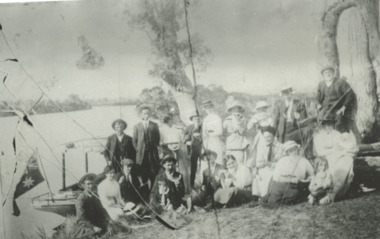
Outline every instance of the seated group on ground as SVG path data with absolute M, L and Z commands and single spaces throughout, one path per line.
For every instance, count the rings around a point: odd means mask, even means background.
M 319 131 L 315 131 L 315 120 L 308 118 L 305 105 L 302 101 L 293 98 L 293 87 L 286 87 L 281 90 L 283 100 L 275 106 L 273 115 L 268 112 L 269 106 L 265 101 L 257 102 L 255 113 L 249 121 L 243 116 L 244 108 L 240 103 L 234 100 L 227 102 L 227 112 L 231 114 L 223 120 L 215 111 L 213 101 L 205 101 L 202 106 L 206 116 L 202 119 L 196 111 L 189 117 L 192 123 L 180 130 L 174 124 L 171 116 L 164 117 L 164 125 L 160 126 L 150 120 L 151 108 L 145 104 L 138 108 L 142 121 L 133 127 L 133 138 L 124 133 L 128 123 L 120 119 L 113 122 L 112 127 L 116 132 L 108 138 L 104 155 L 109 165 L 105 168 L 97 192 L 93 174 L 86 174 L 80 182 L 85 189 L 77 203 L 77 220 L 88 223 L 95 232 L 104 232 L 107 221 L 117 221 L 128 213 L 141 218 L 149 212 L 155 215 L 171 211 L 183 212 L 183 207 L 189 212 L 197 209 L 208 210 L 217 207 L 228 207 L 250 202 L 252 206 L 261 205 L 268 208 L 297 203 L 308 200 L 310 204 L 327 204 L 345 196 L 353 177 L 353 158 L 358 149 L 353 131 L 353 123 L 349 113 L 353 107 L 355 97 L 352 90 L 344 80 L 334 78 L 334 68 L 328 67 L 321 72 L 325 80 L 318 86 L 317 101 Z M 254 138 L 249 137 L 248 131 L 255 131 Z M 227 133 L 227 137 L 224 141 L 223 132 Z

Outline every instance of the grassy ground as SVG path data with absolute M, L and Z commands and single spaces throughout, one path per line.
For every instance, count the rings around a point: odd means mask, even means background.
M 238 208 L 225 209 L 221 209 L 217 211 L 220 231 L 220 237 L 218 237 L 217 226 L 214 212 L 202 213 L 194 213 L 190 215 L 193 221 L 188 225 L 176 231 L 172 231 L 164 227 L 160 223 L 155 223 L 152 227 L 134 230 L 128 238 L 139 238 L 143 239 L 150 238 L 166 238 L 164 239 L 175 238 L 324 238 L 380 238 L 380 192 L 374 192 L 374 193 L 362 195 L 356 198 L 334 203 L 326 206 L 312 206 L 306 203 L 292 206 L 285 206 L 277 210 L 265 209 L 260 207 L 250 208 L 246 205 Z

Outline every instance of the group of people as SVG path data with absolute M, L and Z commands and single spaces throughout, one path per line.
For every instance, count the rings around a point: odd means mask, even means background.
M 108 138 L 104 155 L 107 161 L 107 166 L 103 173 L 105 179 L 99 183 L 97 193 L 94 188 L 96 179 L 90 174 L 85 175 L 80 182 L 86 190 L 78 199 L 77 208 L 77 218 L 91 224 L 96 230 L 105 231 L 106 220 L 116 220 L 125 213 L 126 205 L 147 204 L 156 213 L 185 207 L 189 213 L 196 208 L 210 209 L 214 207 L 226 207 L 252 201 L 254 205 L 260 204 L 265 207 L 277 207 L 281 205 L 297 203 L 308 199 L 311 204 L 326 204 L 332 202 L 346 193 L 353 176 L 353 157 L 357 150 L 356 142 L 350 127 L 353 125 L 350 113 L 354 109 L 355 97 L 354 93 L 346 81 L 335 77 L 334 68 L 326 66 L 321 73 L 324 79 L 318 87 L 317 98 L 318 115 L 317 120 L 320 130 L 316 133 L 314 120 L 309 117 L 304 103 L 294 98 L 292 86 L 281 89 L 283 100 L 274 106 L 273 115 L 269 111 L 270 106 L 264 101 L 256 103 L 255 114 L 248 121 L 244 116 L 244 107 L 236 101 L 228 102 L 227 111 L 230 115 L 223 120 L 215 111 L 213 102 L 209 100 L 201 104 L 206 117 L 202 117 L 196 112 L 190 116 L 191 124 L 183 128 L 176 127 L 171 116 L 164 117 L 162 126 L 150 120 L 152 109 L 147 105 L 140 106 L 138 110 L 142 120 L 133 128 L 133 138 L 123 133 L 128 124 L 120 118 L 111 125 L 116 133 Z M 248 136 L 249 130 L 255 132 L 253 139 Z M 198 170 L 199 180 L 196 180 Z

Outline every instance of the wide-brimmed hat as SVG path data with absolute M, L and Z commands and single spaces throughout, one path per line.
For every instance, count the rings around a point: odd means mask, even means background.
M 297 147 L 299 149 L 300 147 L 301 146 L 294 141 L 288 141 L 284 143 L 283 148 L 284 146 L 284 151 L 286 152 L 291 149 L 295 147 Z
M 263 132 L 261 133 L 267 132 L 271 133 L 273 135 L 277 134 L 276 133 L 276 129 L 274 127 L 270 126 L 264 126 L 266 127 L 262 127 L 261 131 Z
M 230 103 L 227 106 L 226 112 L 230 113 L 231 112 L 233 108 L 237 108 L 239 111 L 239 112 L 243 113 L 245 110 L 243 106 L 238 101 L 234 101 Z
M 214 105 L 212 101 L 210 100 L 206 100 L 202 102 L 202 108 L 211 107 L 215 106 Z
M 113 120 L 112 127 L 114 130 L 115 128 L 116 123 L 118 123 L 122 125 L 123 126 L 123 130 L 125 130 L 127 128 L 127 124 L 124 120 L 120 119 L 116 119 L 114 122 Z
M 175 164 L 177 162 L 175 158 L 171 155 L 169 154 L 170 155 L 166 155 L 163 159 L 161 163 L 163 165 L 167 162 L 173 162 Z
M 132 159 L 126 158 L 122 160 L 121 163 L 122 166 L 134 165 L 134 161 Z
M 333 70 L 331 71 L 335 72 L 335 68 L 331 66 L 326 66 L 321 69 L 321 73 L 322 75 L 324 71 L 329 70 Z
M 201 159 L 202 160 L 206 160 L 206 161 L 211 157 L 209 156 L 214 156 L 215 160 L 217 156 L 217 153 L 214 151 L 206 149 L 207 150 L 203 150 L 203 152 L 200 157 Z
M 144 109 L 147 109 L 152 110 L 153 107 L 151 105 L 144 103 L 143 103 L 138 106 L 137 107 L 138 112 L 140 112 Z
M 115 171 L 112 166 L 106 166 L 103 171 L 104 174 L 107 174 L 111 172 L 111 171 L 115 172 Z
M 172 151 L 177 151 L 180 147 L 180 143 L 170 143 L 166 145 L 168 146 L 167 147 Z
M 293 87 L 291 86 L 284 86 L 286 87 L 282 87 L 281 90 L 281 95 L 288 94 L 294 94 Z
M 269 107 L 269 106 L 266 101 L 260 101 L 256 103 L 256 105 L 255 109 L 257 110 L 261 108 L 268 107 Z
M 83 176 L 82 177 L 79 181 L 79 183 L 78 181 L 79 185 L 83 184 L 86 180 L 96 181 L 97 177 L 97 175 L 93 173 L 88 173 Z

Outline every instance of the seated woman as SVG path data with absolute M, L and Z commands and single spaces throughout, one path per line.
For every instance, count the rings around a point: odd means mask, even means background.
M 311 177 L 314 173 L 314 169 L 308 160 L 299 155 L 299 150 L 300 146 L 293 141 L 289 141 L 284 144 L 284 152 L 288 155 L 280 159 L 276 165 L 273 175 L 273 180 L 268 194 L 261 202 L 262 206 L 272 208 L 288 204 L 295 204 L 307 198 L 307 187 Z
M 353 170 L 353 157 L 358 152 L 358 148 L 354 134 L 352 132 L 348 133 L 341 133 L 334 129 L 335 119 L 328 117 L 322 121 L 322 130 L 314 135 L 314 143 L 316 152 L 318 156 L 323 156 L 327 159 L 330 171 L 332 175 L 333 188 L 331 193 L 329 193 L 329 198 L 327 203 L 332 202 L 343 197 L 348 190 L 352 181 L 354 175 Z
M 214 195 L 214 201 L 222 205 L 229 206 L 238 205 L 250 201 L 252 197 L 251 189 L 252 177 L 249 169 L 245 166 L 241 164 L 238 164 L 234 156 L 230 155 L 227 155 L 226 158 L 227 171 L 221 172 L 220 176 L 222 188 L 216 191 Z
M 144 189 L 142 188 L 141 187 L 141 182 L 133 171 L 134 161 L 130 159 L 123 159 L 121 163 L 122 165 L 122 172 L 119 176 L 118 182 L 120 186 L 120 190 L 122 199 L 125 203 L 130 202 L 137 204 L 141 202 L 141 197 L 137 194 L 145 195 L 143 194 L 145 193 L 140 191 Z M 143 188 L 147 190 L 149 188 Z
M 220 165 L 216 163 L 216 153 L 211 151 L 207 151 L 201 155 L 201 160 L 206 164 L 210 166 L 203 170 L 203 178 L 201 186 L 200 191 L 190 196 L 187 200 L 188 211 L 190 212 L 193 206 L 205 207 L 205 209 L 210 209 L 212 206 L 212 198 L 215 192 L 221 187 L 220 180 L 220 173 L 226 170 Z
M 309 186 L 310 194 L 308 198 L 309 198 L 309 203 L 313 205 L 314 203 L 318 202 L 321 204 L 326 204 L 330 203 L 329 196 L 328 194 L 331 193 L 333 187 L 332 182 L 332 176 L 330 171 L 329 170 L 328 162 L 325 157 L 318 157 L 316 158 L 315 167 L 315 172 L 312 178 Z
M 157 199 L 161 199 L 162 195 L 160 195 L 160 190 L 158 182 L 167 182 L 168 193 L 170 194 L 169 200 L 174 210 L 181 206 L 182 200 L 185 193 L 185 189 L 182 175 L 175 170 L 176 160 L 171 156 L 165 156 L 162 162 L 165 171 L 157 175 L 157 176 L 150 195 L 150 201 L 152 205 L 161 205 L 161 201 L 157 202 Z
M 105 166 L 104 173 L 107 177 L 99 184 L 98 189 L 99 198 L 104 208 L 105 208 L 109 215 L 112 220 L 117 220 L 122 214 L 123 216 L 123 209 L 124 202 L 122 201 L 119 184 L 116 182 L 115 177 L 115 172 L 113 168 L 109 166 Z
M 275 138 L 276 129 L 270 126 L 262 127 L 262 135 L 264 144 L 259 144 L 256 153 L 255 162 L 255 166 L 253 169 L 253 177 L 254 177 L 252 185 L 252 195 L 259 197 L 263 197 L 267 195 L 272 178 L 274 169 L 277 162 L 280 158 L 284 156 L 283 144 L 279 143 Z

